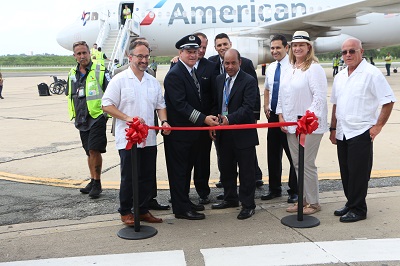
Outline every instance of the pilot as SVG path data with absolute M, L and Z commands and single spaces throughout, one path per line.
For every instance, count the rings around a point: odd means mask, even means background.
M 201 44 L 201 39 L 194 35 L 187 35 L 178 41 L 175 46 L 179 51 L 179 61 L 170 70 L 167 74 L 164 81 L 165 97 L 168 121 L 171 126 L 184 127 L 207 126 L 214 126 L 219 125 L 218 118 L 215 116 L 205 114 L 203 110 L 203 101 L 207 101 L 207 98 L 202 98 L 202 88 L 197 76 L 195 66 L 198 60 L 198 50 Z M 201 147 L 201 131 L 185 130 L 183 131 L 174 131 L 169 135 L 164 137 L 164 146 L 173 212 L 178 219 L 198 220 L 205 219 L 205 214 L 197 212 L 204 210 L 204 206 L 192 203 L 189 198 L 190 182 L 191 178 L 190 173 L 193 167 L 196 156 L 199 152 Z

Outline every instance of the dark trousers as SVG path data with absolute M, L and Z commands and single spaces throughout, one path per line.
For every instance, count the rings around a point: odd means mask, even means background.
M 193 178 L 195 187 L 198 194 L 200 198 L 207 198 L 210 193 L 209 181 L 210 175 L 210 156 L 212 140 L 211 139 L 208 131 L 201 131 L 200 144 L 200 149 L 195 160 L 194 167 L 194 171 Z
M 149 146 L 151 147 L 139 148 L 137 149 L 138 171 L 139 210 L 140 214 L 144 214 L 148 212 L 148 202 L 152 197 L 151 191 L 153 190 L 154 182 L 156 179 L 156 166 L 157 146 Z M 132 166 L 131 159 L 132 161 L 131 150 L 120 149 L 119 152 L 120 158 L 121 180 L 119 198 L 120 196 L 120 207 L 118 211 L 123 216 L 132 212 L 133 204 L 132 172 Z
M 334 76 L 338 73 L 338 69 L 339 67 L 338 66 L 334 66 L 333 69 L 333 76 Z
M 282 165 L 283 149 L 290 163 L 289 179 L 288 183 L 289 187 L 288 194 L 297 194 L 298 192 L 297 178 L 295 168 L 294 168 L 287 140 L 287 135 L 281 131 L 282 130 L 278 127 L 274 128 L 268 128 L 267 139 L 267 155 L 269 178 L 269 192 L 280 194 L 282 190 L 281 186 L 282 186 L 281 180 L 282 172 Z M 269 123 L 279 122 L 279 117 L 275 113 L 271 111 L 270 113 L 270 117 L 268 120 Z
M 350 208 L 354 212 L 359 215 L 366 215 L 367 211 L 366 196 L 367 196 L 368 184 L 370 177 L 372 168 L 373 156 L 373 144 L 370 137 L 369 130 L 364 133 L 351 139 L 343 139 L 343 141 L 337 140 L 337 148 L 339 164 L 344 193 L 347 199 L 346 206 Z
M 390 70 L 391 64 L 385 64 L 385 65 L 387 72 L 387 76 L 390 76 Z
M 200 146 L 200 140 L 192 141 L 182 141 L 172 140 L 166 136 L 164 139 L 164 145 L 168 177 L 170 189 L 172 208 L 174 214 L 181 214 L 191 210 L 190 200 L 189 198 L 191 175 L 191 171 L 193 167 L 196 156 L 199 152 Z
M 239 149 L 234 147 L 233 134 L 229 131 L 221 131 L 219 139 L 219 148 L 221 176 L 221 180 L 224 190 L 224 201 L 240 201 L 243 207 L 248 208 L 255 208 L 255 203 L 254 199 L 255 193 L 255 166 L 256 151 L 254 146 L 244 149 Z M 239 196 L 237 192 L 237 179 L 236 175 L 238 165 L 239 167 L 239 180 L 240 184 L 239 189 Z

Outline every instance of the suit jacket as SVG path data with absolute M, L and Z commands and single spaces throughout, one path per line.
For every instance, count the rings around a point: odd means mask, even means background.
M 253 64 L 251 60 L 244 57 L 241 57 L 241 64 L 240 69 L 244 71 L 246 73 L 254 77 L 258 85 L 258 80 L 256 72 Z M 261 119 L 260 118 L 260 110 L 261 106 L 260 93 L 258 88 L 256 95 L 256 100 L 255 105 L 253 110 L 254 112 L 254 118 L 257 120 Z M 219 55 L 216 55 L 209 57 L 209 60 L 216 63 L 216 66 L 215 71 L 219 76 L 220 72 L 220 68 L 221 64 L 220 57 Z
M 182 126 L 186 127 L 205 126 L 204 121 L 206 117 L 206 114 L 204 114 L 202 101 L 207 101 L 207 99 L 200 99 L 197 88 L 192 77 L 182 62 L 178 61 L 169 71 L 166 76 L 164 82 L 166 108 L 167 110 L 168 123 L 172 126 Z M 200 135 L 200 131 L 173 131 L 172 133 L 164 138 L 168 138 L 183 141 L 193 141 L 198 139 Z M 200 83 L 199 75 L 197 77 Z
M 240 70 L 233 85 L 229 96 L 228 111 L 227 117 L 229 121 L 229 124 L 254 124 L 253 108 L 256 100 L 256 95 L 258 91 L 258 85 L 256 80 L 242 70 Z M 257 130 L 255 129 L 241 129 L 239 130 L 232 130 L 232 134 L 234 135 L 234 144 L 236 148 L 241 149 L 248 148 L 259 144 Z M 217 94 L 217 102 L 216 107 L 212 109 L 218 111 L 213 115 L 221 114 L 225 79 L 226 74 L 221 74 L 216 78 Z M 217 130 L 217 140 L 221 135 Z
M 216 98 L 215 83 L 215 79 L 220 74 L 215 72 L 215 67 L 216 69 L 215 63 L 205 58 L 201 58 L 199 62 L 197 68 L 197 72 L 196 72 L 198 80 L 201 86 L 201 92 L 202 112 L 207 115 L 211 114 L 212 105 Z M 171 63 L 170 68 L 171 69 L 177 63 Z

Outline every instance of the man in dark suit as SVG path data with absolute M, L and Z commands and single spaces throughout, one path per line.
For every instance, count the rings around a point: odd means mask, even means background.
M 189 35 L 184 37 L 176 43 L 176 48 L 179 49 L 179 60 L 175 66 L 171 68 L 164 80 L 165 98 L 169 123 L 172 127 L 176 126 L 181 127 L 206 126 L 214 126 L 219 124 L 217 116 L 207 115 L 202 112 L 205 104 L 203 101 L 207 101 L 207 97 L 203 98 L 202 88 L 196 73 L 195 65 L 198 59 L 198 49 L 201 44 L 200 38 L 193 35 Z M 197 220 L 204 219 L 205 215 L 196 211 L 204 210 L 204 206 L 192 203 L 189 198 L 190 182 L 191 178 L 190 174 L 201 145 L 201 131 L 174 131 L 169 135 L 164 137 L 164 145 L 173 212 L 176 218 L 181 219 Z
M 223 64 L 225 52 L 232 47 L 232 43 L 230 40 L 228 35 L 224 33 L 221 33 L 215 36 L 214 44 L 215 49 L 219 54 L 209 57 L 210 61 L 216 62 L 216 70 L 215 68 L 217 74 L 221 74 L 225 73 L 224 65 Z M 251 60 L 241 56 L 242 63 L 240 68 L 246 73 L 252 76 L 256 81 L 258 83 L 257 75 L 253 64 Z M 253 110 L 255 121 L 260 120 L 260 104 L 261 106 L 260 98 L 260 94 L 258 89 L 256 95 L 256 100 L 255 105 Z M 260 188 L 263 184 L 262 177 L 262 172 L 258 164 L 257 155 L 256 157 L 255 166 L 256 182 L 256 186 Z M 222 187 L 221 182 L 216 184 L 217 187 Z M 221 199 L 224 195 L 219 195 L 217 198 Z
M 224 200 L 220 203 L 211 205 L 213 209 L 222 209 L 234 207 L 239 207 L 239 200 L 243 206 L 237 218 L 240 219 L 246 219 L 252 216 L 255 212 L 256 205 L 254 200 L 255 188 L 255 163 L 256 153 L 255 146 L 259 144 L 258 137 L 256 129 L 243 129 L 239 130 L 222 130 L 217 132 L 216 137 L 218 143 L 221 176 L 221 180 L 224 190 Z M 246 124 L 250 124 L 255 123 L 253 112 L 258 89 L 258 85 L 255 79 L 240 69 L 241 61 L 240 55 L 238 51 L 234 49 L 230 49 L 225 53 L 224 64 L 226 74 L 219 75 L 216 80 L 217 96 L 217 100 L 213 109 L 214 114 L 218 114 L 221 125 Z M 238 196 L 237 189 L 237 166 L 239 166 L 239 179 L 240 183 Z M 210 131 L 211 137 L 215 136 L 215 131 Z
M 211 114 L 212 103 L 214 98 L 213 98 L 215 94 L 213 90 L 216 77 L 218 74 L 215 73 L 216 64 L 204 57 L 208 43 L 208 37 L 203 33 L 197 32 L 192 35 L 199 37 L 201 41 L 201 44 L 198 50 L 198 60 L 195 65 L 197 75 L 201 87 L 202 111 L 205 114 Z M 197 155 L 195 160 L 193 177 L 195 188 L 199 196 L 199 204 L 209 204 L 210 202 L 209 196 L 210 192 L 209 182 L 210 174 L 210 156 L 212 140 L 209 135 L 208 131 L 200 131 L 201 139 L 201 144 L 200 151 Z M 179 59 L 178 55 L 171 60 L 171 68 L 176 64 Z

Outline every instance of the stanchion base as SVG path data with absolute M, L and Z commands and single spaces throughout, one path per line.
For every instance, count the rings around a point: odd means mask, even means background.
M 121 238 L 129 240 L 139 240 L 149 238 L 155 236 L 158 232 L 154 227 L 148 226 L 140 225 L 140 231 L 136 232 L 134 227 L 126 227 L 118 231 L 117 235 Z
M 297 228 L 308 228 L 315 227 L 319 225 L 320 225 L 320 221 L 316 218 L 312 216 L 303 216 L 303 221 L 298 221 L 297 217 L 297 213 L 296 215 L 290 215 L 282 218 L 281 221 L 282 224 L 290 227 Z

